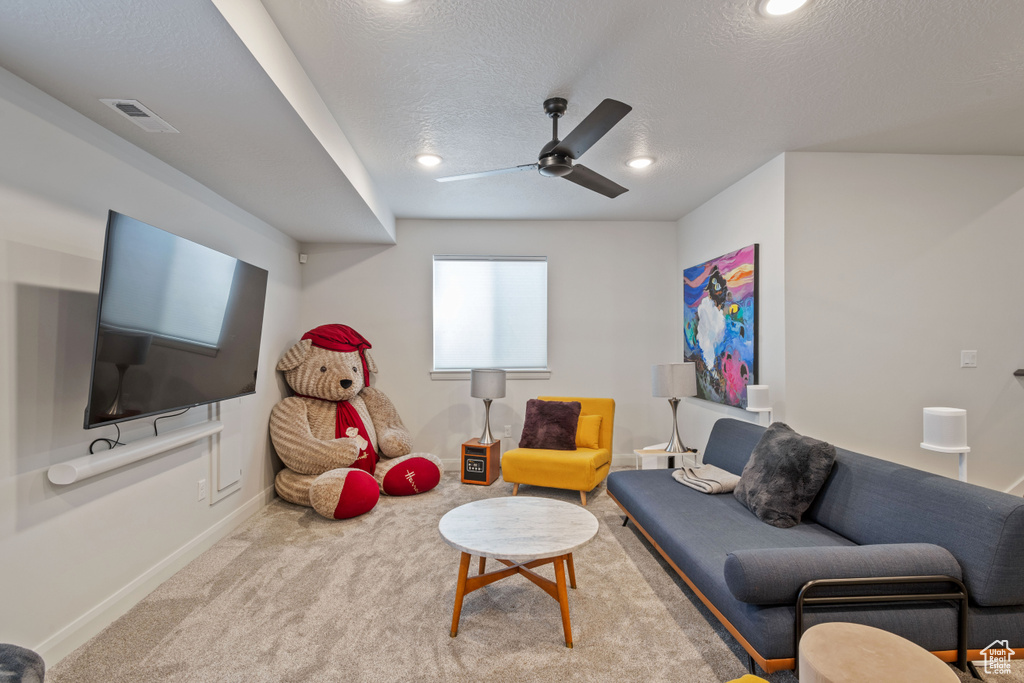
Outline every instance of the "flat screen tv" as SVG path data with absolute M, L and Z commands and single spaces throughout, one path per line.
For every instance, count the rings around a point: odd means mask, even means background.
M 268 276 L 268 271 L 111 210 L 107 222 L 88 403 L 85 415 L 86 429 L 196 406 L 254 393 L 256 380 Z

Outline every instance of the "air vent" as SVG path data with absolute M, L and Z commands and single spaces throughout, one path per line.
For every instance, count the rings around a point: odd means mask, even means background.
M 101 99 L 101 101 L 147 132 L 164 133 L 177 133 L 180 132 L 137 100 L 119 99 Z

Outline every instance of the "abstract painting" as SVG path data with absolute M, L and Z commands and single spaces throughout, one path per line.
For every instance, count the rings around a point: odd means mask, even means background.
M 697 396 L 706 400 L 743 408 L 747 406 L 747 384 L 757 384 L 757 271 L 758 245 L 754 244 L 684 270 L 684 360 L 696 364 Z

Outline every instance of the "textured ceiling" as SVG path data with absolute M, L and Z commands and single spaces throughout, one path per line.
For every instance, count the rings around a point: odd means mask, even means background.
M 264 0 L 264 6 L 360 159 L 377 193 L 397 217 L 675 220 L 777 154 L 789 150 L 995 154 L 1024 155 L 1024 2 L 1014 0 L 966 4 L 959 0 L 888 0 L 884 2 L 813 1 L 805 13 L 791 19 L 767 20 L 755 13 L 753 0 L 700 0 L 623 3 L 619 0 L 417 0 L 398 6 L 371 0 Z M 300 241 L 389 241 L 377 218 L 209 0 L 156 3 L 144 0 L 1 0 L 0 5 L 0 65 L 217 191 Z M 541 102 L 551 96 L 567 97 L 570 110 L 559 127 L 563 136 L 606 96 L 633 105 L 633 111 L 583 157 L 583 163 L 631 190 L 613 201 L 570 183 L 529 172 L 440 184 L 433 177 L 532 163 L 551 132 Z M 100 97 L 137 98 L 183 132 L 178 136 L 145 134 L 98 101 Z M 432 170 L 417 166 L 413 157 L 422 150 L 440 154 L 445 162 Z M 657 163 L 644 171 L 629 170 L 625 159 L 638 154 L 653 155 Z

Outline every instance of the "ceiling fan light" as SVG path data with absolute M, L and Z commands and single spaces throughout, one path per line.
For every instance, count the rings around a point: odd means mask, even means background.
M 432 154 L 420 154 L 415 157 L 418 163 L 424 166 L 431 167 L 439 165 L 442 160 L 440 156 Z
M 632 168 L 637 169 L 641 169 L 645 168 L 649 166 L 653 163 L 653 159 L 650 157 L 636 157 L 627 161 L 627 165 Z
M 759 6 L 759 10 L 762 15 L 769 17 L 777 17 L 790 14 L 802 8 L 808 4 L 809 0 L 760 0 Z

